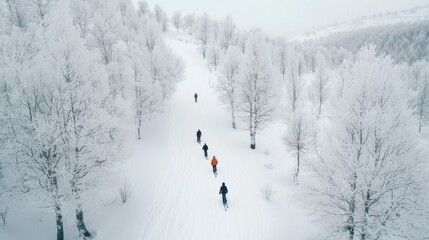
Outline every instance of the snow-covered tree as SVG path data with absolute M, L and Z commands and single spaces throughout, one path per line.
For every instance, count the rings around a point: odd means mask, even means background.
M 105 9 L 101 9 L 94 14 L 91 30 L 91 39 L 90 43 L 100 52 L 101 57 L 103 61 L 106 65 L 110 63 L 113 57 L 114 47 L 118 40 L 118 36 L 114 33 L 117 31 L 119 20 L 118 21 L 119 15 L 111 9 L 107 7 Z
M 53 5 L 54 1 L 52 0 L 34 0 L 31 2 L 32 6 L 31 7 L 33 11 L 36 15 L 39 20 L 43 20 L 49 11 L 49 10 Z
M 393 64 L 389 57 L 376 56 L 374 47 L 364 47 L 358 54 L 354 62 L 345 69 L 344 89 L 336 103 L 337 112 L 333 117 L 331 127 L 325 130 L 322 142 L 315 152 L 315 157 L 310 159 L 311 175 L 309 184 L 315 204 L 315 210 L 321 214 L 324 222 L 331 231 L 330 239 L 424 239 L 427 232 L 427 206 L 422 195 L 423 174 L 422 169 L 423 157 L 418 142 L 418 132 L 415 127 L 416 121 L 408 107 L 410 96 L 401 77 L 400 68 Z
M 220 41 L 220 26 L 218 21 L 213 19 L 210 22 L 210 37 L 209 42 L 219 43 Z
M 139 17 L 134 5 L 132 1 L 130 0 L 119 0 L 119 9 L 122 25 L 120 29 L 121 29 L 121 34 L 124 41 L 126 42 L 130 41 L 134 37 L 132 33 L 138 32 L 141 27 L 141 22 L 139 22 Z
M 13 202 L 12 198 L 11 197 L 11 190 L 7 181 L 6 177 L 4 176 L 6 169 L 6 167 L 1 164 L 0 167 L 0 219 L 2 226 L 6 226 L 7 219 L 10 207 L 12 206 Z M 2 144 L 6 144 L 3 141 Z
M 6 22 L 7 26 L 11 28 L 16 27 L 22 29 L 26 29 L 30 21 L 32 16 L 29 4 L 30 3 L 25 0 L 17 0 L 13 1 L 7 0 L 9 1 L 5 1 L 6 9 L 4 19 Z
M 172 50 L 164 46 L 156 47 L 151 55 L 150 74 L 150 78 L 152 82 L 155 86 L 159 87 L 161 96 L 162 97 L 160 100 L 168 99 L 171 95 L 175 88 L 177 82 L 181 80 L 183 76 L 183 72 L 184 68 L 182 60 L 180 59 L 172 53 Z
M 246 32 L 237 32 L 237 34 L 235 36 L 235 44 L 239 47 L 243 54 L 245 53 L 246 49 L 246 41 L 249 34 Z
M 230 45 L 235 33 L 236 29 L 236 28 L 231 15 L 228 15 L 225 19 L 220 22 L 220 45 L 223 50 L 224 54 L 226 52 Z
M 116 161 L 117 155 L 121 153 L 124 138 L 121 126 L 123 119 L 123 113 L 117 107 L 115 102 L 111 98 L 108 83 L 108 76 L 101 65 L 96 62 L 97 58 L 86 49 L 84 41 L 80 38 L 80 34 L 72 26 L 71 18 L 67 14 L 66 10 L 58 9 L 50 18 L 45 41 L 48 48 L 44 57 L 52 68 L 54 91 L 58 93 L 55 105 L 56 110 L 63 116 L 54 128 L 58 128 L 62 142 L 59 146 L 62 146 L 65 165 L 65 178 L 71 189 L 70 199 L 75 209 L 76 224 L 81 239 L 88 239 L 93 236 L 87 229 L 84 222 L 84 193 L 97 187 L 101 171 L 109 171 L 105 168 Z
M 96 203 L 99 191 L 112 169 L 114 163 L 121 159 L 129 118 L 136 116 L 129 110 L 135 110 L 141 116 L 161 109 L 163 100 L 169 97 L 183 74 L 183 64 L 166 45 L 161 34 L 162 26 L 152 19 L 149 11 L 140 14 L 129 0 L 101 1 L 84 1 L 80 0 L 54 1 L 45 0 L 25 1 L 7 1 L 0 9 L 5 21 L 0 22 L 0 129 L 0 206 L 0 218 L 10 205 L 6 192 L 12 189 L 11 196 L 25 195 L 30 203 L 53 212 L 56 220 L 57 239 L 64 239 L 63 218 L 75 219 L 81 240 L 92 237 L 85 224 L 84 217 Z M 139 128 L 143 125 L 139 117 Z M 8 9 L 14 11 L 8 16 Z M 7 184 L 13 183 L 13 188 Z
M 289 55 L 288 66 L 289 66 L 286 71 L 286 88 L 288 100 L 291 106 L 292 113 L 293 111 L 294 113 L 296 109 L 299 101 L 301 97 L 303 88 L 303 84 L 300 72 L 301 66 L 302 66 L 299 59 L 299 53 L 296 52 L 294 48 L 290 48 L 289 50 L 290 54 Z
M 146 47 L 149 52 L 152 52 L 157 44 L 161 44 L 163 43 L 162 38 L 162 34 L 159 26 L 155 20 L 149 20 L 146 25 L 145 24 L 143 39 L 144 37 Z
M 86 38 L 87 34 L 88 34 L 89 26 L 91 15 L 91 8 L 88 2 L 83 0 L 72 0 L 70 4 L 71 7 L 74 24 L 78 26 L 80 31 L 81 35 L 82 38 Z
M 162 18 L 163 18 L 165 14 L 163 9 L 157 4 L 156 6 L 155 4 L 154 11 L 154 15 L 155 19 L 158 23 L 159 24 L 161 25 Z
M 14 206 L 14 201 L 13 196 L 17 186 L 16 181 L 17 183 L 19 179 L 14 178 L 11 174 L 9 163 L 6 159 L 9 157 L 7 152 L 8 148 L 7 143 L 8 145 L 7 136 L 7 120 L 3 117 L 5 113 L 3 107 L 0 111 L 0 158 L 3 159 L 0 163 L 0 224 L 6 226 L 10 208 Z M 7 103 L 5 88 L 0 87 L 0 105 L 5 107 Z M 0 79 L 0 85 L 3 85 L 1 81 Z
M 246 52 L 244 56 L 243 63 L 240 72 L 240 88 L 239 92 L 240 110 L 243 114 L 243 117 L 247 123 L 247 129 L 249 130 L 251 143 L 250 145 L 251 149 L 256 149 L 256 135 L 259 129 L 260 130 L 271 120 L 271 116 L 274 110 L 275 93 L 274 88 L 274 76 L 272 68 L 271 59 L 269 52 L 268 45 L 265 40 L 265 37 L 262 33 L 254 31 L 250 36 L 246 43 Z
M 44 58 L 40 54 L 30 53 L 31 49 L 35 49 L 35 39 L 26 33 L 19 33 L 20 41 L 12 36 L 2 43 L 15 51 L 5 52 L 0 58 L 8 64 L 2 67 L 2 80 L 7 86 L 7 91 L 2 92 L 7 100 L 2 117 L 3 122 L 7 122 L 4 133 L 8 140 L 6 152 L 10 172 L 13 168 L 15 173 L 19 175 L 21 191 L 31 194 L 32 202 L 39 206 L 43 205 L 49 207 L 55 214 L 57 234 L 57 240 L 64 240 L 63 217 L 63 204 L 65 192 L 64 187 L 64 154 L 60 129 L 51 125 L 59 124 L 61 115 L 56 108 L 58 93 L 54 90 L 51 72 L 52 68 L 46 64 Z M 12 81 L 16 78 L 20 81 Z
M 168 30 L 169 26 L 169 19 L 166 13 L 164 11 L 164 15 L 163 13 L 160 24 L 162 30 L 165 34 Z
M 318 111 L 318 119 L 322 113 L 322 108 L 323 104 L 327 101 L 328 93 L 330 78 L 332 78 L 330 70 L 327 62 L 323 55 L 322 55 L 319 51 L 315 57 L 315 60 L 317 63 L 315 78 L 313 84 L 313 88 L 314 96 Z
M 425 61 L 420 61 L 415 63 L 410 67 L 411 88 L 416 94 L 414 102 L 413 100 L 413 105 L 415 108 L 415 114 L 418 118 L 418 128 L 420 133 L 423 125 L 427 119 L 428 115 L 429 82 L 429 63 Z
M 196 33 L 200 45 L 203 57 L 204 58 L 206 58 L 207 49 L 210 35 L 210 23 L 211 21 L 207 13 L 204 13 L 198 20 L 197 35 Z
M 312 134 L 309 121 L 304 113 L 300 110 L 295 112 L 289 117 L 288 124 L 288 130 L 284 138 L 284 142 L 288 150 L 292 156 L 296 158 L 296 166 L 294 176 L 294 180 L 298 186 L 299 182 L 298 179 L 300 170 L 300 166 L 305 153 L 309 150 L 310 146 L 311 134 Z
M 207 59 L 209 66 L 214 68 L 215 72 L 216 71 L 219 64 L 222 56 L 222 50 L 218 43 L 216 42 L 211 42 L 209 45 L 207 53 Z
M 169 20 L 167 14 L 159 5 L 155 5 L 154 10 L 154 17 L 163 32 L 167 32 L 168 28 L 168 22 Z
M 148 67 L 145 63 L 147 59 L 148 52 L 147 45 L 147 41 L 142 37 L 136 42 L 130 42 L 128 45 L 127 61 L 125 61 L 130 68 L 132 80 L 134 88 L 134 103 L 137 122 L 137 131 L 138 139 L 141 139 L 141 129 L 143 122 L 143 116 L 146 114 L 151 113 L 155 111 L 157 106 L 155 106 L 157 102 L 157 94 L 150 94 L 149 92 L 153 87 L 150 80 Z
M 239 75 L 240 71 L 240 66 L 243 58 L 243 54 L 239 48 L 235 46 L 230 46 L 227 51 L 222 64 L 221 65 L 220 75 L 218 78 L 217 91 L 218 89 L 220 101 L 228 107 L 231 112 L 232 128 L 236 129 L 236 116 L 237 100 Z
M 173 15 L 171 20 L 174 27 L 175 27 L 177 32 L 178 32 L 180 27 L 182 27 L 183 18 L 182 17 L 182 13 L 179 11 L 175 11 L 173 14 Z
M 145 16 L 150 13 L 149 9 L 148 4 L 147 2 L 143 0 L 139 0 L 138 3 L 138 13 L 139 17 Z
M 288 50 L 286 42 L 284 39 L 279 39 L 275 44 L 274 48 L 273 59 L 273 63 L 279 70 L 281 74 L 283 79 L 285 79 L 286 75 L 286 71 L 289 66 L 288 65 Z
M 184 29 L 188 29 L 189 32 L 192 32 L 195 21 L 195 15 L 193 14 L 189 14 L 185 16 L 184 15 L 183 22 L 183 27 Z

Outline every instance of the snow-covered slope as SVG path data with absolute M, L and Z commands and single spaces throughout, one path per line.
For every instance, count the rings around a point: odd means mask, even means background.
M 284 122 L 275 122 L 257 137 L 257 150 L 250 150 L 248 131 L 231 129 L 229 112 L 218 103 L 213 87 L 216 81 L 214 73 L 210 73 L 200 54 L 198 46 L 187 35 L 177 39 L 171 39 L 166 42 L 186 63 L 185 79 L 178 84 L 176 92 L 166 103 L 163 112 L 153 116 L 151 120 L 145 123 L 141 140 L 134 142 L 132 158 L 124 160 L 122 171 L 130 184 L 131 198 L 124 204 L 117 200 L 101 207 L 103 211 L 88 211 L 86 223 L 95 235 L 95 240 L 182 240 L 253 239 L 257 240 L 266 239 L 299 240 L 309 239 L 322 231 L 299 204 L 298 188 L 293 181 L 293 160 L 289 157 L 281 140 L 284 130 Z M 16 225 L 19 229 L 6 228 L 7 232 L 0 228 L 0 239 L 13 240 L 38 240 L 51 239 L 56 235 L 51 220 L 53 216 L 40 216 L 40 220 L 31 218 Z M 200 145 L 196 141 L 196 129 L 202 129 L 202 141 L 208 144 L 210 156 L 216 155 L 219 161 L 217 178 L 213 175 L 210 161 L 204 158 Z M 224 211 L 219 191 L 222 182 L 225 182 L 229 190 L 228 198 L 229 210 Z M 66 238 L 77 239 L 72 219 L 67 219 Z M 272 199 L 268 201 L 262 191 L 267 185 L 273 190 Z M 199 95 L 198 103 L 194 102 L 193 96 L 196 91 Z M 112 189 L 114 195 L 117 190 Z
M 178 84 L 177 91 L 166 105 L 164 112 L 147 123 L 144 132 L 144 139 L 136 144 L 134 157 L 127 162 L 125 170 L 131 183 L 134 196 L 128 203 L 120 207 L 111 207 L 100 219 L 97 236 L 99 240 L 127 239 L 131 240 L 192 239 L 307 239 L 319 231 L 293 198 L 296 187 L 292 180 L 292 163 L 287 156 L 281 141 L 283 124 L 277 122 L 257 139 L 257 150 L 250 150 L 247 131 L 231 130 L 228 112 L 219 105 L 212 89 L 215 79 L 208 70 L 198 51 L 198 46 L 188 41 L 169 40 L 169 45 L 186 61 L 186 73 L 184 81 Z M 202 139 L 209 147 L 209 156 L 216 155 L 219 161 L 218 168 L 218 178 L 214 177 L 209 161 L 204 158 L 202 148 L 196 141 L 195 134 L 198 128 L 202 130 Z M 225 212 L 218 192 L 222 182 L 225 182 L 229 190 L 228 199 L 230 208 Z M 271 201 L 266 200 L 261 191 L 268 183 L 276 193 Z M 194 104 L 193 93 L 199 93 L 199 102 Z M 271 163 L 274 167 L 273 170 L 264 166 Z M 120 228 L 114 226 L 125 226 Z
M 419 6 L 414 8 L 401 11 L 387 13 L 361 17 L 353 20 L 341 23 L 337 23 L 318 28 L 308 32 L 291 37 L 289 41 L 296 41 L 315 40 L 332 35 L 333 34 L 345 32 L 350 32 L 373 27 L 397 24 L 400 23 L 412 23 L 427 20 L 429 20 L 429 5 L 424 6 Z

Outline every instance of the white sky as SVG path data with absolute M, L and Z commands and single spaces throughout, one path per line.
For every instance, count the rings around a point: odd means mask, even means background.
M 264 0 L 158 0 L 145 0 L 149 3 L 151 10 L 156 4 L 160 5 L 170 17 L 175 10 L 181 10 L 184 14 L 193 13 L 199 15 L 206 11 L 212 18 L 221 19 L 230 12 L 238 28 L 247 29 L 251 27 L 258 27 L 262 29 L 267 33 L 274 36 L 308 31 L 313 27 L 321 26 L 351 19 L 361 16 L 383 13 L 410 8 L 417 6 L 429 4 L 429 0 Z

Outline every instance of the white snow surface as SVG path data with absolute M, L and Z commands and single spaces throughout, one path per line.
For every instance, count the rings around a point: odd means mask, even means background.
M 136 144 L 134 157 L 127 162 L 126 172 L 132 184 L 134 195 L 130 202 L 123 206 L 128 213 L 121 212 L 118 216 L 107 216 L 106 223 L 98 233 L 98 240 L 118 239 L 240 239 L 306 239 L 314 235 L 318 230 L 297 203 L 293 196 L 297 189 L 292 180 L 292 164 L 281 142 L 283 123 L 275 123 L 257 139 L 257 150 L 251 150 L 247 131 L 231 129 L 229 112 L 219 105 L 213 88 L 215 80 L 214 74 L 209 72 L 199 52 L 197 45 L 188 40 L 168 40 L 168 44 L 186 62 L 186 68 L 184 80 L 180 82 L 175 93 L 167 103 L 164 112 L 156 116 L 147 124 L 141 141 Z M 202 142 L 209 146 L 209 157 L 215 155 L 219 161 L 217 179 L 213 175 L 210 160 L 205 160 L 201 146 L 196 141 L 196 129 L 202 130 Z M 229 209 L 225 212 L 218 192 L 222 182 L 226 182 L 229 192 L 228 196 Z M 267 201 L 261 191 L 268 183 L 276 193 L 271 201 Z M 199 95 L 198 104 L 194 102 L 193 96 L 196 91 Z M 272 163 L 275 168 L 270 170 L 263 165 Z
M 131 158 L 124 161 L 123 170 L 131 186 L 132 196 L 124 205 L 120 201 L 104 207 L 102 212 L 88 211 L 86 215 L 86 223 L 90 230 L 95 232 L 95 240 L 165 240 L 184 239 L 188 240 L 231 239 L 243 240 L 264 239 L 300 240 L 313 237 L 322 230 L 299 202 L 298 192 L 300 188 L 293 181 L 294 162 L 288 155 L 282 142 L 285 124 L 281 122 L 274 122 L 256 137 L 257 150 L 251 150 L 249 134 L 243 128 L 243 122 L 236 131 L 231 128 L 230 114 L 217 100 L 214 87 L 216 79 L 215 74 L 210 72 L 201 56 L 198 46 L 192 41 L 190 36 L 170 37 L 167 43 L 185 62 L 186 68 L 184 80 L 178 84 L 176 92 L 166 103 L 163 112 L 156 114 L 145 124 L 141 140 L 134 142 L 134 152 Z M 34 226 L 44 225 L 49 227 L 37 234 L 32 233 L 33 240 L 54 239 L 55 233 L 53 216 L 45 216 L 43 221 Z M 226 182 L 229 192 L 227 196 L 229 207 L 228 211 L 224 210 L 219 192 L 222 182 Z M 209 150 L 209 159 L 205 159 L 201 147 L 196 141 L 196 129 L 202 130 L 202 144 L 207 143 Z M 70 220 L 66 228 L 66 239 L 77 239 L 74 221 Z M 270 185 L 274 192 L 271 202 L 267 200 L 261 191 L 266 185 Z M 214 178 L 210 160 L 214 154 L 218 160 L 218 177 Z M 20 240 L 10 231 L 4 231 L 0 230 L 0 239 Z M 193 96 L 196 91 L 199 95 L 198 104 L 194 102 Z M 23 224 L 17 228 L 26 228 Z M 271 164 L 274 168 L 265 167 Z

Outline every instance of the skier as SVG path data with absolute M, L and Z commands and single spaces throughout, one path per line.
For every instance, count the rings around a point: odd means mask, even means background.
M 207 143 L 205 143 L 202 148 L 202 150 L 204 151 L 204 155 L 207 159 L 208 156 L 208 152 L 207 154 L 208 148 L 209 147 L 205 144 Z
M 197 102 L 198 94 L 196 93 L 194 94 L 195 104 Z
M 218 161 L 214 155 L 211 161 L 211 164 L 213 168 L 213 172 L 216 178 L 217 174 L 217 167 Z
M 228 209 L 229 207 L 227 203 L 226 195 L 228 192 L 228 190 L 224 182 L 223 182 L 219 192 L 219 194 L 222 194 L 222 199 L 224 207 L 225 207 L 225 212 L 227 207 Z
M 199 128 L 196 134 L 197 138 L 197 142 L 200 143 L 201 142 L 201 138 L 202 134 L 200 130 Z

